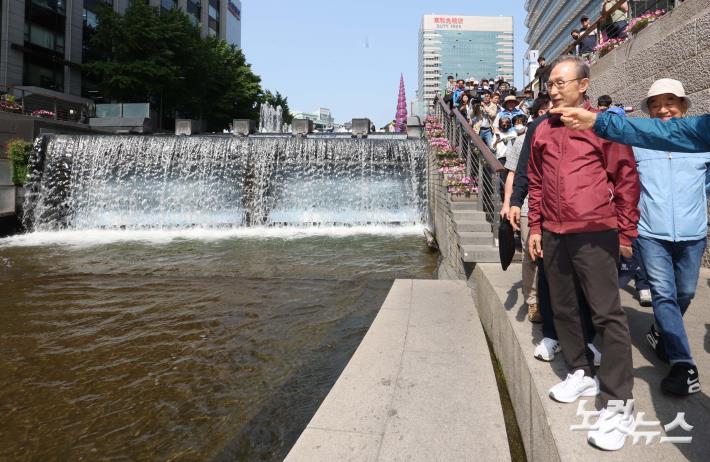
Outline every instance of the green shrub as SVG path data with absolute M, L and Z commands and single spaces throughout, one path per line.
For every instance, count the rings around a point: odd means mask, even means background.
M 8 157 L 12 163 L 12 180 L 15 185 L 22 185 L 25 183 L 28 173 L 28 163 L 32 148 L 32 143 L 21 139 L 15 139 L 8 142 L 7 149 Z

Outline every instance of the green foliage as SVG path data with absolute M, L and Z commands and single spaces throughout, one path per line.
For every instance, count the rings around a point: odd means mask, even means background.
M 177 9 L 162 13 L 143 2 L 131 2 L 124 15 L 117 14 L 110 8 L 103 8 L 98 15 L 98 25 L 91 38 L 92 56 L 103 56 L 105 59 L 96 59 L 82 66 L 87 75 L 98 82 L 102 94 L 112 100 L 123 102 L 151 102 L 155 108 L 161 106 L 165 115 L 176 111 L 186 117 L 205 119 L 209 130 L 222 130 L 234 118 L 257 118 L 258 104 L 263 98 L 259 77 L 254 74 L 240 49 L 216 38 L 202 39 L 198 30 L 183 12 Z
M 7 151 L 8 157 L 12 163 L 12 180 L 15 185 L 22 185 L 25 183 L 28 173 L 28 162 L 32 149 L 32 145 L 30 142 L 20 139 L 12 139 L 7 146 Z
M 266 90 L 263 98 L 263 102 L 268 104 L 272 106 L 272 107 L 281 106 L 283 110 L 283 119 L 284 123 L 291 124 L 293 119 L 288 103 L 288 98 L 283 96 L 277 91 L 275 95 L 269 90 Z

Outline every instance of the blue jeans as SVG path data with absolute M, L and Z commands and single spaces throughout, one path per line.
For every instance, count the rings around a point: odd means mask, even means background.
M 489 128 L 481 128 L 479 134 L 481 138 L 486 144 L 490 149 L 491 146 L 493 137 L 493 133 L 491 129 Z
M 640 236 L 637 240 L 643 264 L 645 268 L 652 295 L 654 314 L 670 364 L 681 362 L 695 363 L 692 359 L 688 340 L 683 321 L 683 316 L 695 295 L 702 259 L 706 246 L 707 239 L 674 242 Z
M 641 261 L 640 257 L 637 257 L 637 262 L 639 266 L 636 273 L 635 278 L 635 287 L 636 291 L 645 290 L 650 289 L 646 274 L 645 268 L 642 261 Z M 633 244 L 633 249 L 634 255 L 640 254 L 640 250 L 638 248 L 638 244 L 636 239 Z

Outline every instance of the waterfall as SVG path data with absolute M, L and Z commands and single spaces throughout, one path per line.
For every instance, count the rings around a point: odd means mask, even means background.
M 417 140 L 319 139 L 314 138 L 203 136 L 182 137 L 164 136 L 47 136 L 37 139 L 30 163 L 31 170 L 24 220 L 27 227 L 36 231 L 102 229 L 178 229 L 192 227 L 300 226 L 390 224 L 423 224 L 427 222 L 426 195 L 426 142 Z
M 260 107 L 259 132 L 262 133 L 282 133 L 283 127 L 283 110 L 281 106 L 272 107 L 270 104 L 262 104 Z

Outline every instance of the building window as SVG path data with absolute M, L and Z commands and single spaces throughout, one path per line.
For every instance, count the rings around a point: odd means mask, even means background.
M 167 12 L 174 9 L 177 9 L 177 0 L 161 0 L 161 12 Z
M 187 14 L 192 24 L 197 26 L 201 20 L 201 6 L 199 1 L 187 0 L 186 9 Z
M 63 54 L 64 52 L 64 38 L 63 34 L 59 34 L 33 23 L 25 23 L 25 42 Z
M 64 0 L 32 0 L 31 3 L 36 6 L 49 10 L 58 14 L 65 15 L 65 5 Z
M 83 23 L 85 28 L 90 28 L 95 30 L 98 25 L 98 19 L 97 14 L 90 10 L 84 9 L 83 12 Z
M 53 67 L 46 66 L 25 55 L 24 62 L 24 76 L 23 81 L 25 85 L 32 86 L 36 86 L 49 89 L 60 92 L 64 92 L 64 76 L 63 65 L 59 64 Z
M 209 0 L 208 11 L 208 34 L 211 36 L 218 36 L 220 29 L 219 30 L 220 17 L 219 13 L 220 5 L 219 0 Z

